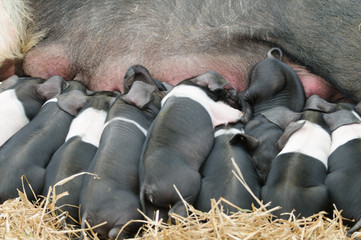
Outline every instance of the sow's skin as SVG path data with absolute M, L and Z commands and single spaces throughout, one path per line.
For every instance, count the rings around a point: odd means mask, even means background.
M 295 216 L 301 215 L 305 218 L 321 211 L 330 211 L 330 202 L 328 190 L 324 184 L 327 172 L 327 161 L 329 154 L 331 143 L 331 137 L 326 124 L 323 119 L 323 113 L 315 110 L 305 110 L 301 116 L 301 120 L 289 124 L 279 141 L 282 150 L 273 161 L 270 170 L 267 180 L 261 191 L 261 197 L 265 203 L 271 202 L 271 206 L 281 206 L 282 208 L 274 212 L 279 217 L 287 219 L 288 215 L 281 215 L 281 213 L 287 213 L 295 210 Z
M 282 134 L 284 129 L 277 124 L 270 122 L 262 113 L 278 107 L 285 107 L 293 111 L 298 112 L 302 111 L 305 103 L 305 94 L 301 83 L 295 71 L 289 66 L 271 55 L 275 51 L 279 52 L 280 58 L 282 60 L 282 50 L 273 47 L 268 53 L 268 57 L 257 64 L 252 71 L 249 88 L 238 94 L 238 100 L 242 106 L 242 110 L 245 115 L 244 119 L 247 121 L 244 128 L 245 132 L 259 140 L 259 146 L 254 150 L 251 153 L 261 177 L 263 185 L 267 177 L 272 160 L 276 157 L 280 150 L 276 142 Z
M 308 96 L 316 94 L 331 102 L 336 101 L 340 96 L 335 88 L 357 103 L 361 98 L 360 69 L 356 66 L 361 66 L 360 30 L 361 6 L 358 1 L 284 1 L 280 0 L 270 1 L 237 0 L 233 1 L 205 0 L 194 1 L 156 0 L 151 1 L 141 0 L 136 2 L 130 1 L 105 0 L 100 3 L 98 0 L 87 0 L 83 2 L 47 0 L 33 0 L 36 31 L 45 31 L 44 39 L 26 54 L 23 67 L 26 74 L 46 78 L 53 75 L 60 75 L 67 79 L 81 79 L 93 90 L 119 90 L 126 67 L 136 63 L 147 66 L 155 78 L 175 85 L 183 80 L 210 70 L 214 70 L 226 78 L 235 89 L 241 91 L 247 88 L 247 81 L 250 71 L 255 64 L 264 58 L 264 54 L 270 47 L 278 46 L 285 52 L 285 61 L 297 70 Z M 14 0 L 2 0 L 8 2 Z
M 211 198 L 217 201 L 222 197 L 238 207 L 244 209 L 252 209 L 252 203 L 257 203 L 254 198 L 237 178 L 232 171 L 237 172 L 232 160 L 232 158 L 240 170 L 246 183 L 256 198 L 260 199 L 260 185 L 254 162 L 248 151 L 256 148 L 258 144 L 258 140 L 244 133 L 243 124 L 231 125 L 216 126 L 214 136 L 215 138 L 213 147 L 205 162 L 203 164 L 200 170 L 202 178 L 201 187 L 195 207 L 201 211 L 208 212 L 211 208 Z M 240 210 L 232 206 L 223 203 L 224 211 L 227 213 L 235 212 Z
M 182 201 L 175 188 L 176 187 L 180 194 L 188 203 L 193 204 L 197 197 L 201 183 L 201 177 L 198 171 L 204 161 L 212 148 L 214 140 L 214 127 L 221 124 L 226 124 L 229 122 L 237 122 L 242 116 L 242 112 L 231 107 L 222 101 L 218 101 L 219 96 L 224 96 L 225 91 L 224 86 L 229 83 L 218 74 L 214 72 L 207 72 L 197 77 L 187 80 L 172 89 L 162 101 L 162 108 L 149 130 L 140 161 L 140 197 L 143 211 L 147 213 L 146 202 L 151 202 L 156 208 L 167 209 L 171 204 L 170 213 L 175 213 L 182 216 L 186 216 L 186 210 Z
M 2 181 L 0 188 L 0 201 L 1 203 L 8 199 L 18 197 L 17 189 L 22 190 L 22 182 L 21 177 L 24 175 L 29 182 L 35 194 L 42 194 L 45 178 L 45 169 L 49 162 L 52 156 L 60 146 L 64 143 L 70 124 L 77 112 L 81 107 L 81 103 L 77 102 L 72 95 L 71 91 L 53 98 L 44 103 L 39 112 L 33 119 L 33 120 L 12 136 L 0 149 L 0 178 Z M 30 189 L 24 184 L 29 199 L 35 199 Z
M 139 81 L 135 81 L 127 94 L 120 97 L 115 101 L 110 110 L 106 119 L 106 123 L 101 138 L 99 147 L 92 161 L 88 171 L 97 175 L 95 176 L 84 176 L 80 199 L 82 219 L 82 226 L 85 226 L 85 219 L 92 227 L 106 221 L 106 224 L 96 228 L 95 231 L 103 237 L 108 237 L 112 239 L 121 239 L 129 237 L 139 229 L 141 223 L 133 223 L 126 226 L 120 234 L 119 232 L 124 225 L 131 220 L 135 220 L 142 219 L 142 215 L 138 211 L 141 207 L 139 197 L 139 161 L 142 147 L 146 138 L 147 130 L 160 110 L 162 96 L 166 95 L 159 91 L 152 85 Z
M 72 122 L 64 143 L 55 153 L 52 157 L 45 171 L 45 183 L 43 195 L 47 196 L 50 187 L 52 187 L 57 183 L 62 180 L 73 175 L 87 170 L 98 148 L 100 139 L 103 129 L 108 110 L 115 99 L 116 94 L 112 92 L 97 92 L 88 96 L 84 93 L 80 91 L 71 91 L 75 96 L 76 101 L 84 102 L 84 106 Z M 63 211 L 67 211 L 72 218 L 67 218 L 71 223 L 73 219 L 79 223 L 79 209 L 75 206 L 79 206 L 79 197 L 80 193 L 82 176 L 79 176 L 61 185 L 57 185 L 54 190 L 57 195 L 67 191 L 68 195 L 61 198 L 56 201 L 56 205 Z
M 339 110 L 333 113 L 327 114 L 324 117 L 332 132 L 332 141 L 330 155 L 328 159 L 328 174 L 325 183 L 329 190 L 331 202 L 335 204 L 338 210 L 342 211 L 342 216 L 351 220 L 355 219 L 357 224 L 348 222 L 346 223 L 349 225 L 354 225 L 348 232 L 349 237 L 353 233 L 361 228 L 361 160 L 361 119 L 359 115 L 361 111 L 355 112 L 354 107 L 346 107 L 347 105 L 342 107 L 338 106 Z M 357 107 L 361 107 L 360 103 Z
M 58 94 L 59 94 L 66 84 L 62 77 L 56 76 L 49 78 L 51 79 L 46 80 L 39 78 L 34 78 L 28 77 L 20 78 L 14 75 L 3 82 L 0 86 L 0 141 L 0 146 L 4 144 L 11 136 L 24 126 L 31 121 L 38 112 L 44 102 Z

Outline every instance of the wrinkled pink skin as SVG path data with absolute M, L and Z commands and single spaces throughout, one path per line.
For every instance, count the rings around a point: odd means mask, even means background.
M 224 70 L 221 66 L 209 66 L 205 63 L 205 67 L 199 68 L 198 65 L 188 64 L 191 66 L 181 66 L 175 62 L 175 63 L 168 62 L 168 66 L 151 71 L 153 77 L 159 80 L 168 82 L 172 84 L 176 84 L 183 80 L 203 73 L 210 70 L 218 72 L 229 81 L 231 86 L 240 91 L 244 90 L 247 86 L 247 78 L 249 69 L 242 72 L 237 70 L 233 71 Z M 297 73 L 304 87 L 305 91 L 307 97 L 316 94 L 331 102 L 346 101 L 345 96 L 338 91 L 329 83 L 322 78 L 309 72 L 304 66 L 293 64 L 286 61 Z M 40 77 L 46 79 L 58 74 L 68 80 L 75 78 L 61 67 L 62 63 L 58 63 L 57 59 L 49 59 L 47 62 L 42 60 L 43 64 L 37 65 L 29 63 L 33 61 L 36 62 L 38 61 L 37 57 L 32 55 L 31 51 L 26 58 L 26 73 L 34 77 Z M 130 62 L 124 62 L 118 68 L 113 75 L 114 71 L 110 70 L 106 73 L 97 81 L 86 83 L 91 90 L 118 90 L 123 91 L 123 77 L 127 68 L 134 63 Z M 8 62 L 3 68 L 3 74 L 0 74 L 1 80 L 4 80 L 15 73 L 15 67 L 13 62 Z M 147 66 L 148 64 L 144 62 L 138 63 Z M 115 79 L 112 75 L 118 76 Z M 83 79 L 77 79 L 81 81 Z
M 158 80 L 168 82 L 174 85 L 185 79 L 198 75 L 210 70 L 218 72 L 229 81 L 230 85 L 238 91 L 241 91 L 247 88 L 247 79 L 251 68 L 241 67 L 237 69 L 231 69 L 224 67 L 227 63 L 214 66 L 208 64 L 206 59 L 198 64 L 193 64 L 191 59 L 184 58 L 184 64 L 179 64 L 177 60 L 167 62 L 162 68 L 156 69 L 150 69 L 152 76 Z M 309 72 L 305 67 L 291 63 L 286 60 L 285 62 L 291 66 L 297 73 L 304 87 L 305 91 L 307 97 L 316 94 L 331 102 L 346 101 L 345 96 L 338 91 L 329 83 L 322 78 Z M 128 67 L 135 63 L 147 66 L 152 64 L 145 62 L 125 62 L 113 67 L 109 66 L 109 70 L 105 72 L 102 76 L 96 76 L 96 81 L 85 82 L 91 90 L 123 90 L 123 77 L 125 72 Z M 32 76 L 45 78 L 46 79 L 54 75 L 59 75 L 69 80 L 75 77 L 67 71 L 63 71 L 62 63 L 58 64 L 58 59 L 49 59 L 49 61 L 44 61 L 39 59 L 30 52 L 25 61 L 25 72 Z M 39 67 L 39 65 L 35 66 L 31 62 L 35 63 L 39 61 L 49 63 Z M 82 81 L 82 78 L 77 79 Z

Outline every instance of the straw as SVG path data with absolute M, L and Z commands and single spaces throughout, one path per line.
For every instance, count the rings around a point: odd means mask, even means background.
M 324 211 L 307 218 L 298 218 L 292 213 L 287 213 L 288 220 L 276 219 L 272 213 L 280 207 L 269 208 L 270 204 L 265 204 L 254 196 L 257 207 L 253 206 L 248 210 L 239 208 L 225 199 L 211 200 L 211 208 L 209 212 L 203 212 L 196 209 L 181 198 L 188 211 L 188 217 L 183 217 L 175 214 L 171 215 L 175 223 L 169 220 L 165 224 L 156 212 L 154 220 L 143 214 L 144 220 L 136 220 L 128 222 L 140 222 L 144 224 L 136 234 L 134 239 L 168 240 L 215 239 L 271 239 L 345 239 L 349 239 L 346 234 L 348 228 L 343 225 L 342 211 L 334 208 L 333 217 L 329 218 Z M 69 181 L 78 176 L 90 173 L 81 173 L 65 179 L 49 189 L 47 196 L 37 198 L 35 202 L 30 202 L 24 193 L 18 191 L 19 198 L 9 200 L 0 205 L 0 239 L 32 239 L 60 240 L 80 237 L 81 231 L 84 235 L 84 239 L 90 239 L 99 240 L 96 231 L 97 226 L 91 226 L 85 221 L 86 229 L 81 229 L 77 226 L 66 224 L 65 219 L 69 217 L 67 212 L 62 212 L 56 205 L 56 201 L 67 194 L 67 192 L 57 194 L 53 188 Z M 244 180 L 240 169 L 235 165 L 234 175 L 249 189 Z M 223 210 L 223 204 L 231 205 L 238 210 L 227 215 Z M 352 237 L 361 237 L 361 232 L 355 232 Z

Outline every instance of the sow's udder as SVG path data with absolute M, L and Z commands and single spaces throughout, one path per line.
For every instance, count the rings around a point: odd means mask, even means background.
M 216 71 L 226 78 L 232 87 L 239 91 L 246 89 L 248 85 L 249 74 L 255 64 L 266 57 L 266 54 L 270 47 L 267 45 L 262 45 L 254 43 L 249 43 L 247 50 L 236 47 L 233 48 L 224 46 L 224 48 L 211 53 L 199 52 L 189 53 L 186 47 L 178 53 L 170 53 L 169 50 L 162 50 L 154 52 L 149 50 L 155 47 L 145 43 L 140 43 L 132 47 L 135 51 L 130 50 L 124 54 L 103 56 L 103 60 L 94 66 L 94 63 L 88 63 L 88 57 L 79 60 L 80 62 L 72 62 L 66 53 L 72 51 L 64 46 L 55 45 L 47 46 L 40 45 L 27 54 L 24 64 L 25 73 L 32 76 L 48 78 L 54 75 L 60 75 L 67 79 L 75 79 L 83 82 L 92 90 L 108 90 L 112 91 L 117 90 L 123 91 L 123 77 L 127 68 L 134 64 L 140 64 L 147 67 L 153 76 L 158 80 L 170 83 L 174 85 L 185 79 L 196 76 L 211 70 Z M 307 97 L 316 94 L 331 102 L 337 102 L 345 97 L 331 85 L 322 78 L 309 72 L 305 67 L 288 61 L 287 56 L 282 59 L 291 66 L 297 73 L 304 87 L 305 91 Z M 168 44 L 170 49 L 179 49 L 170 39 L 163 44 Z M 162 49 L 161 45 L 155 49 Z M 82 64 L 81 68 L 76 64 Z M 144 54 L 139 56 L 139 52 Z
M 249 74 L 253 66 L 258 62 L 266 57 L 269 46 L 263 45 L 253 44 L 252 52 L 246 54 L 242 54 L 242 49 L 237 49 L 240 53 L 235 53 L 234 49 L 227 49 L 211 54 L 200 53 L 190 54 L 186 53 L 173 56 L 160 52 L 157 54 L 162 56 L 155 57 L 153 53 L 147 53 L 147 49 L 152 48 L 146 44 L 138 45 L 138 49 L 144 48 L 144 54 L 140 58 L 136 52 L 129 51 L 126 56 L 104 56 L 104 61 L 94 68 L 86 68 L 87 63 L 81 63 L 85 66 L 79 70 L 75 67 L 76 63 L 70 61 L 65 55 L 58 59 L 59 50 L 59 46 L 39 47 L 31 51 L 27 56 L 24 65 L 25 72 L 30 75 L 44 78 L 48 78 L 53 75 L 60 75 L 67 79 L 75 79 L 83 82 L 92 90 L 108 90 L 112 91 L 117 90 L 123 91 L 123 77 L 127 68 L 134 64 L 140 64 L 147 67 L 153 76 L 158 80 L 170 83 L 174 85 L 185 79 L 196 76 L 211 70 L 216 71 L 226 78 L 232 87 L 239 91 L 246 89 L 248 85 Z M 304 87 L 305 91 L 307 97 L 316 94 L 329 101 L 334 102 L 345 97 L 331 85 L 322 78 L 309 72 L 305 67 L 289 62 L 284 57 L 284 61 L 290 65 L 297 73 Z M 52 53 L 56 56 L 48 56 Z
M 303 65 L 322 76 L 355 101 L 359 100 L 360 87 L 356 82 L 360 73 L 355 69 L 349 68 L 350 64 L 356 65 L 359 58 L 355 42 L 356 36 L 354 32 L 342 33 L 346 29 L 355 30 L 348 25 L 353 24 L 351 15 L 341 15 L 342 11 L 358 12 L 359 4 L 354 6 L 350 3 L 334 3 L 329 6 L 315 6 L 311 3 L 285 2 L 273 4 L 243 1 L 228 2 L 216 1 L 193 1 L 175 2 L 153 1 L 149 3 L 143 0 L 137 3 L 108 0 L 101 2 L 90 0 L 85 4 L 66 1 L 51 1 L 40 0 L 33 6 L 36 17 L 36 30 L 44 34 L 44 39 L 26 54 L 21 68 L 25 74 L 46 79 L 57 74 L 69 80 L 74 79 L 82 81 L 92 90 L 122 90 L 124 72 L 130 66 L 136 64 L 144 65 L 156 79 L 175 84 L 187 78 L 196 76 L 210 70 L 218 72 L 229 81 L 231 85 L 239 91 L 248 87 L 248 75 L 255 64 L 265 58 L 268 50 L 275 46 L 281 47 L 284 53 L 290 57 L 283 57 L 298 73 L 303 84 L 307 96 L 317 94 L 329 101 L 336 101 L 344 97 L 320 77 L 310 73 Z M 332 25 L 338 28 L 319 35 L 318 31 Z M 332 11 L 339 13 L 340 23 L 335 26 Z M 322 8 L 322 12 L 315 11 Z

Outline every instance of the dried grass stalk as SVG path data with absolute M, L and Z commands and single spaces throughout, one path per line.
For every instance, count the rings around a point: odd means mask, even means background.
M 298 219 L 293 213 L 289 213 L 289 220 L 275 219 L 272 212 L 280 208 L 267 209 L 270 204 L 264 204 L 258 198 L 256 201 L 260 207 L 253 206 L 251 211 L 238 208 L 223 198 L 216 202 L 213 198 L 210 212 L 201 212 L 185 202 L 189 214 L 186 218 L 173 214 L 176 224 L 169 222 L 165 223 L 159 218 L 158 214 L 152 219 L 144 215 L 144 220 L 136 220 L 145 224 L 136 234 L 135 239 L 167 240 L 192 239 L 263 239 L 347 239 L 346 234 L 347 229 L 343 224 L 343 219 L 340 212 L 335 208 L 332 219 L 328 218 L 325 212 L 321 212 L 310 217 Z M 19 197 L 5 202 L 0 206 L 0 239 L 35 239 L 58 240 L 69 239 L 80 236 L 82 231 L 85 239 L 99 240 L 94 230 L 97 226 L 86 225 L 86 229 L 83 230 L 65 223 L 67 212 L 59 213 L 59 209 L 55 205 L 56 201 L 68 193 L 57 193 L 50 187 L 47 197 L 38 198 L 35 202 L 30 202 L 23 192 L 18 191 Z M 223 204 L 233 205 L 238 211 L 228 215 L 223 212 Z M 235 167 L 235 173 L 241 182 L 245 184 L 240 170 Z M 62 184 L 80 175 L 75 175 L 60 182 L 56 185 Z M 361 237 L 361 232 L 357 232 L 352 237 Z

